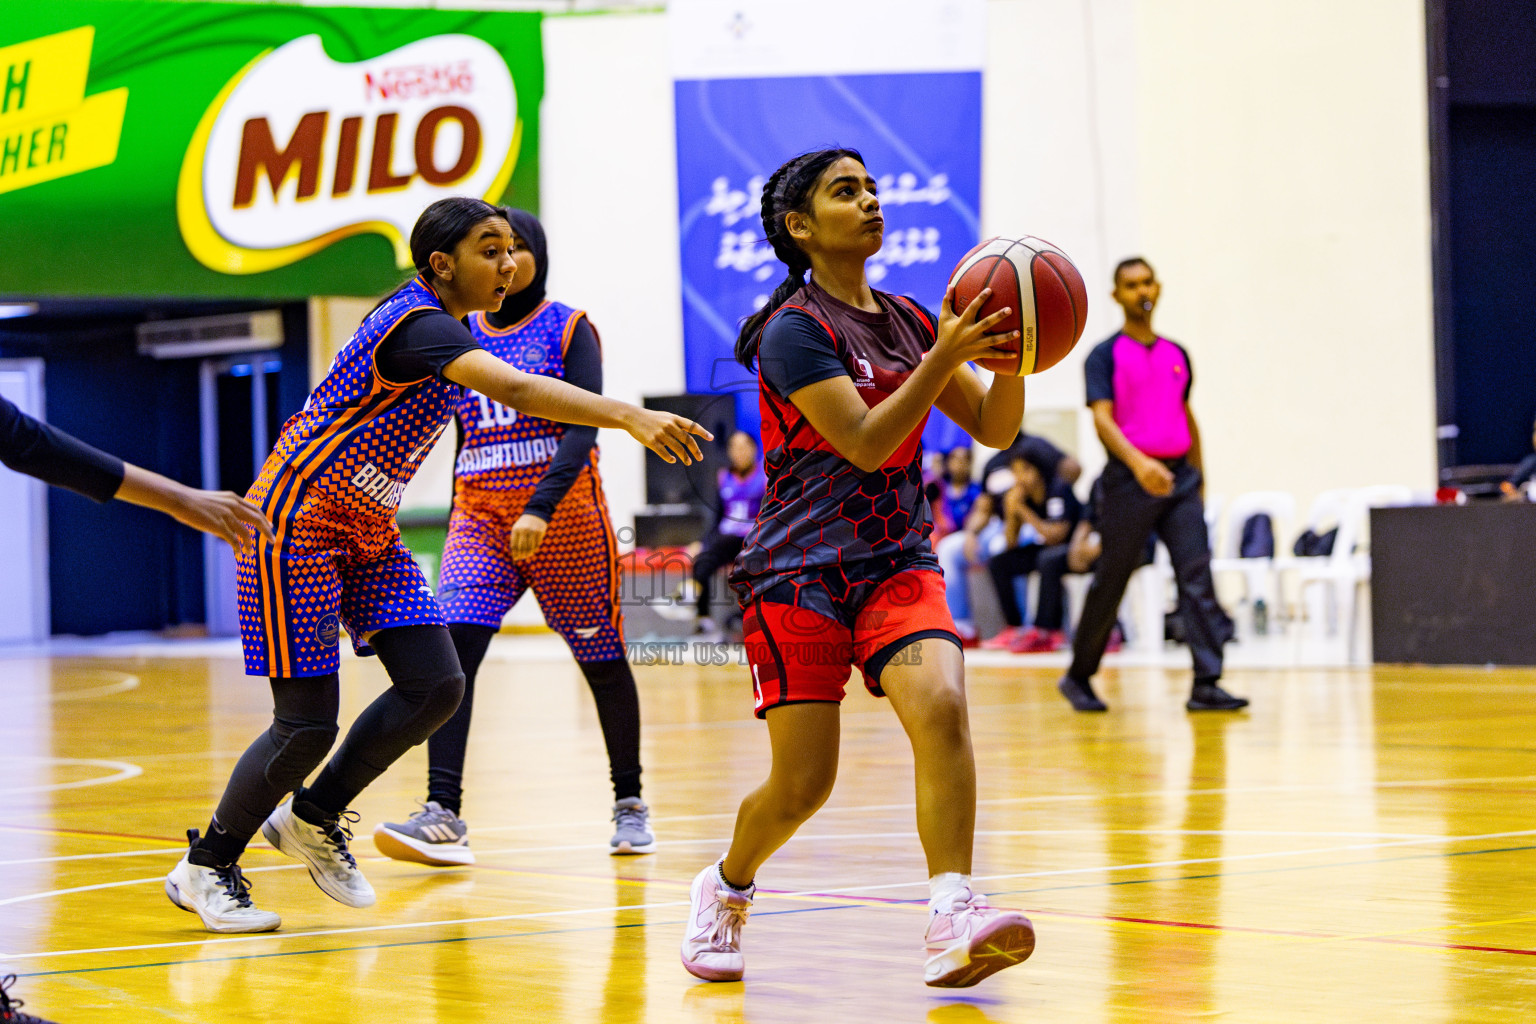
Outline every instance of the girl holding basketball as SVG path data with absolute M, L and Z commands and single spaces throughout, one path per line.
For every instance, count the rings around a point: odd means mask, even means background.
M 418 274 L 367 315 L 303 410 L 288 421 L 248 497 L 270 518 L 274 532 L 241 551 L 237 561 L 241 630 L 248 674 L 269 676 L 274 700 L 273 724 L 240 758 L 204 837 L 189 830 L 190 849 L 164 882 L 168 897 L 215 932 L 260 932 L 279 927 L 279 915 L 256 908 L 237 861 L 258 829 L 275 848 L 301 860 L 324 893 L 351 907 L 369 907 L 376 899 L 349 850 L 352 800 L 409 748 L 427 739 L 458 707 L 465 682 L 443 614 L 400 535 L 394 516 L 402 491 L 451 418 L 464 387 L 506 406 L 562 422 L 622 427 L 668 462 L 700 458 L 693 434 L 709 434 L 674 415 L 645 410 L 509 366 L 480 346 L 461 320 L 472 312 L 498 309 L 515 275 L 513 232 L 503 210 L 477 199 L 454 197 L 431 204 L 414 225 L 409 246 Z M 344 626 L 359 653 L 377 652 L 392 685 L 359 715 L 334 756 L 307 787 L 304 780 L 326 758 L 339 732 L 338 640 Z
M 646 806 L 641 798 L 640 715 L 636 685 L 625 652 L 618 593 L 617 546 L 599 473 L 596 428 L 570 425 L 501 408 L 484 396 L 465 392 L 456 409 L 461 445 L 455 467 L 453 509 L 443 557 L 438 594 L 465 678 L 464 697 L 455 715 L 429 738 L 428 793 L 421 810 L 403 822 L 379 824 L 374 831 L 375 847 L 391 858 L 442 866 L 474 863 L 465 822 L 459 817 L 476 674 L 506 612 L 531 588 L 549 625 L 565 639 L 590 687 L 607 748 L 614 791 L 612 854 L 649 853 L 655 848 Z M 467 322 L 474 337 L 491 354 L 530 373 L 558 378 L 595 394 L 602 391 L 601 345 L 585 312 L 546 298 L 547 246 L 543 226 L 531 213 L 511 208 L 505 212 L 514 232 L 514 275 L 499 311 L 472 313 Z
M 707 980 L 737 980 L 744 970 L 740 933 L 751 906 L 757 869 L 826 801 L 835 779 L 839 744 L 839 703 L 854 665 L 872 694 L 888 697 L 913 747 L 916 778 L 917 825 L 930 873 L 927 984 L 965 987 L 1031 954 L 1034 930 L 1024 914 L 991 908 L 970 886 L 976 796 L 960 641 L 944 600 L 944 581 L 928 540 L 933 519 L 923 492 L 919 440 L 930 409 L 936 406 L 984 445 L 1006 447 L 1023 419 L 1023 379 L 999 375 L 989 389 L 965 364 L 1000 354 L 1018 335 L 988 335 L 1010 310 L 979 317 L 989 291 L 956 312 L 951 291 L 938 318 L 906 298 L 871 290 L 864 265 L 882 246 L 884 225 L 874 183 L 857 151 L 834 149 L 802 154 L 777 169 L 762 189 L 762 227 L 789 275 L 739 333 L 736 357 L 759 374 L 768 493 L 731 576 L 740 601 L 758 717 L 766 719 L 772 751 L 770 775 L 741 805 L 729 851 L 693 881 L 682 961 L 688 972 Z

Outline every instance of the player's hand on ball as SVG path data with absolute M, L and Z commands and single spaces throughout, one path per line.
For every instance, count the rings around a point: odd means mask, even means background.
M 702 454 L 695 437 L 713 440 L 713 435 L 699 424 L 675 414 L 646 409 L 634 408 L 627 430 L 633 437 L 668 463 L 679 461 L 686 465 L 702 460 Z
M 513 525 L 510 535 L 510 552 L 514 561 L 524 559 L 533 555 L 541 544 L 548 527 L 548 522 L 537 515 L 523 513 Z
M 1002 334 L 989 333 L 1012 313 L 1011 307 L 1005 307 L 985 317 L 980 317 L 981 310 L 992 293 L 990 288 L 984 289 L 961 311 L 955 311 L 955 290 L 952 284 L 946 294 L 941 313 L 932 355 L 953 363 L 956 367 L 976 360 L 1001 356 L 1007 353 L 997 346 L 1009 346 L 1019 338 L 1018 330 Z

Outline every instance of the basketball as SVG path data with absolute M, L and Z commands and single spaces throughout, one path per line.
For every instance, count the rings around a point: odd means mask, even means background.
M 981 318 L 1008 306 L 1013 312 L 994 329 L 997 334 L 1019 331 L 1021 336 L 1007 345 L 1014 353 L 1007 357 L 978 360 L 979 365 L 998 374 L 1020 376 L 1041 372 L 1057 364 L 1072 349 L 1081 336 L 1086 323 L 1087 295 L 1082 276 L 1067 255 L 1049 243 L 1029 235 L 1014 239 L 997 237 L 981 242 L 963 257 L 951 276 L 955 311 L 963 311 L 985 287 L 993 291 L 980 313 Z

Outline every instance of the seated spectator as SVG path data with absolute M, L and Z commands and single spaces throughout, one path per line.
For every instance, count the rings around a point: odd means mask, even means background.
M 982 490 L 981 485 L 972 479 L 972 453 L 969 446 L 959 446 L 946 453 L 942 480 L 935 481 L 930 499 L 934 517 L 933 541 L 962 528 Z
M 1003 522 L 993 511 L 1000 504 L 995 497 L 981 490 L 956 530 L 942 537 L 933 547 L 946 579 L 946 600 L 964 646 L 975 646 L 978 638 L 972 617 L 967 579 L 970 567 L 985 565 L 990 557 L 1003 547 Z
M 1044 437 L 1029 435 L 1021 431 L 1009 447 L 997 453 L 985 464 L 981 478 L 984 490 L 999 497 L 1008 490 L 1012 483 L 1010 468 L 1014 456 L 1022 455 L 1030 459 L 1038 466 L 1043 466 L 1048 480 L 1059 478 L 1069 486 L 1075 486 L 1081 475 L 1082 465 L 1072 456 L 1064 452 Z
M 1021 452 L 1011 457 L 1010 468 L 1015 482 L 1002 498 L 1004 550 L 990 558 L 988 565 L 1007 626 L 1003 631 L 982 645 L 990 649 L 1012 648 L 1026 638 L 1022 611 L 1015 589 L 1015 581 L 1035 570 L 1043 553 L 1054 547 L 1065 547 L 1082 513 L 1082 507 L 1069 484 L 1060 478 L 1045 475 L 1050 463 L 1032 454 Z
M 714 633 L 717 628 L 711 616 L 711 583 L 716 570 L 733 562 L 741 550 L 745 538 L 752 528 L 764 497 L 766 481 L 756 442 L 750 434 L 739 430 L 731 435 L 727 447 L 728 465 L 719 470 L 718 479 L 719 517 L 702 541 L 694 557 L 692 574 L 697 590 L 697 615 L 695 632 L 702 634 Z
M 1096 480 L 1082 514 L 1066 544 L 1053 546 L 1041 552 L 1036 566 L 1039 578 L 1037 605 L 1034 625 L 1009 648 L 1016 652 L 1048 652 L 1062 649 L 1066 643 L 1064 627 L 1066 615 L 1064 577 L 1068 574 L 1086 574 L 1093 570 L 1101 550 L 1101 540 L 1096 528 L 1102 494 L 1102 481 Z M 1106 650 L 1118 650 L 1121 645 L 1118 626 Z
M 1504 501 L 1536 500 L 1536 494 L 1530 491 L 1532 482 L 1536 480 L 1536 451 L 1525 457 L 1518 465 L 1512 475 L 1501 484 Z M 1536 449 L 1536 427 L 1533 427 L 1532 447 Z

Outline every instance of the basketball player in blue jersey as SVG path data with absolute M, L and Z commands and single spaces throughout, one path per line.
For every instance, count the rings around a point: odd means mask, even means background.
M 248 496 L 271 519 L 274 534 L 242 552 L 237 563 L 242 638 L 248 674 L 269 676 L 274 700 L 274 724 L 241 756 L 205 835 L 189 830 L 190 850 L 165 881 L 167 896 L 216 932 L 268 931 L 280 926 L 278 915 L 254 907 L 238 859 L 258 829 L 274 847 L 303 861 L 320 889 L 350 907 L 369 907 L 376 897 L 349 852 L 351 801 L 409 748 L 423 741 L 457 709 L 465 681 L 440 608 L 401 538 L 393 516 L 405 486 L 449 421 L 466 387 L 504 406 L 559 421 L 624 428 L 667 462 L 700 458 L 693 434 L 709 435 L 679 417 L 645 410 L 511 367 L 484 350 L 461 321 L 471 313 L 499 308 L 516 268 L 511 228 L 501 209 L 477 199 L 451 198 L 432 203 L 415 224 L 409 244 L 418 274 L 366 316 L 302 411 L 289 420 Z M 338 642 L 344 628 L 359 653 L 378 653 L 392 685 L 360 714 L 337 751 L 308 787 L 304 780 L 324 761 L 339 732 Z
M 839 703 L 854 665 L 871 693 L 888 698 L 913 746 L 918 828 L 930 873 L 925 982 L 940 987 L 964 987 L 1027 957 L 1035 946 L 1032 926 L 1022 913 L 991 908 L 970 886 L 976 793 L 960 640 L 944 599 L 944 580 L 928 541 L 933 519 L 922 486 L 920 437 L 930 409 L 936 406 L 981 443 L 1000 448 L 1012 441 L 1023 415 L 1023 379 L 999 376 L 988 389 L 966 364 L 1015 339 L 987 334 L 1009 311 L 978 318 L 989 289 L 958 315 L 949 294 L 938 318 L 908 299 L 870 289 L 864 265 L 882 246 L 884 224 L 875 184 L 857 151 L 836 149 L 803 154 L 780 167 L 763 186 L 761 213 L 765 235 L 790 273 L 738 335 L 737 357 L 759 372 L 767 493 L 731 576 L 743 609 L 744 639 L 759 715 L 767 724 L 772 751 L 770 776 L 741 804 L 729 850 L 695 877 L 681 958 L 687 971 L 706 980 L 738 980 L 745 971 L 740 934 L 752 904 L 757 869 L 826 801 L 835 780 L 839 745 Z
M 612 854 L 641 854 L 655 849 L 646 806 L 641 797 L 640 718 L 637 688 L 625 652 L 618 597 L 617 547 L 597 466 L 596 429 L 513 412 L 482 395 L 465 394 L 456 409 L 461 447 L 456 462 L 453 510 L 440 573 L 439 596 L 466 681 L 458 711 L 429 738 L 428 792 L 422 810 L 403 822 L 379 824 L 373 832 L 376 847 L 389 857 L 433 865 L 472 864 L 467 825 L 460 816 L 464 769 L 477 671 L 505 614 L 531 588 L 548 623 L 566 640 L 593 694 L 608 754 L 614 795 Z M 600 339 L 584 312 L 546 298 L 547 246 L 542 224 L 526 210 L 507 210 L 515 245 L 513 278 L 500 310 L 470 316 L 469 331 L 489 353 L 527 372 L 561 379 L 593 393 L 602 392 Z

